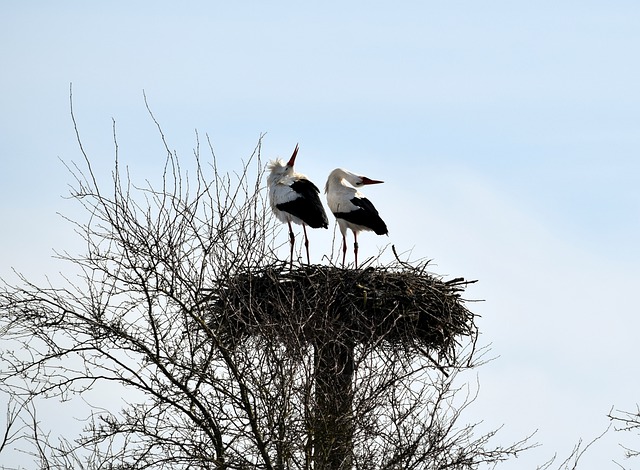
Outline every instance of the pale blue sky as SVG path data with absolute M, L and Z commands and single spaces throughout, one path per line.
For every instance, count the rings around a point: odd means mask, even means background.
M 211 137 L 218 157 L 231 169 L 251 153 L 260 134 L 266 132 L 262 157 L 288 156 L 299 141 L 298 169 L 322 186 L 329 171 L 339 165 L 387 182 L 366 191 L 389 225 L 390 239 L 362 236 L 362 250 L 372 253 L 389 242 L 420 257 L 434 258 L 435 272 L 480 279 L 469 295 L 487 301 L 477 305 L 485 344 L 491 342 L 498 359 L 478 371 L 481 393 L 469 419 L 483 419 L 489 428 L 504 424 L 503 443 L 537 429 L 541 447 L 500 468 L 532 468 L 555 453 L 566 454 L 579 438 L 590 439 L 607 427 L 605 415 L 611 406 L 631 409 L 640 398 L 637 359 L 638 306 L 633 298 L 638 285 L 640 222 L 640 60 L 640 4 L 634 1 L 468 1 L 324 2 L 313 5 L 296 2 L 82 2 L 6 1 L 0 8 L 0 140 L 3 166 L 0 188 L 5 227 L 0 234 L 4 276 L 10 276 L 10 266 L 38 277 L 65 269 L 50 258 L 54 247 L 82 251 L 82 245 L 55 211 L 81 215 L 72 203 L 61 198 L 72 180 L 58 159 L 81 161 L 69 116 L 68 88 L 73 81 L 75 114 L 87 149 L 106 179 L 113 154 L 111 119 L 117 120 L 120 155 L 140 181 L 158 175 L 165 153 L 144 107 L 143 90 L 171 145 L 185 160 L 193 153 L 195 129 Z M 582 468 L 612 468 L 611 459 L 623 460 L 616 443 L 625 437 L 613 434 L 590 451 Z M 331 233 L 311 234 L 312 257 L 318 262 L 331 243 Z

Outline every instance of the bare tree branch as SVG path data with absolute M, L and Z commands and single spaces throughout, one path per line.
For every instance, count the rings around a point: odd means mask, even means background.
M 613 424 L 617 424 L 619 426 L 614 428 L 616 431 L 623 432 L 636 432 L 640 431 L 640 406 L 636 405 L 636 409 L 633 411 L 611 410 L 608 415 Z M 627 447 L 621 445 L 625 452 L 625 456 L 628 458 L 636 457 L 640 455 L 640 450 Z M 622 465 L 618 464 L 621 467 L 622 469 Z

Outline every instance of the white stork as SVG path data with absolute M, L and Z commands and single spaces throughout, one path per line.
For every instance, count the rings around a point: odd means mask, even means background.
M 358 265 L 358 251 L 357 234 L 361 231 L 372 231 L 379 235 L 387 235 L 388 231 L 385 223 L 372 203 L 359 192 L 357 188 L 366 185 L 383 183 L 383 181 L 373 180 L 363 176 L 359 176 L 339 167 L 331 172 L 326 183 L 325 190 L 329 207 L 337 220 L 343 237 L 343 266 L 346 258 L 346 235 L 347 229 L 352 230 L 354 237 L 354 244 L 355 264 L 356 270 Z
M 290 160 L 286 163 L 280 159 L 272 160 L 268 166 L 270 173 L 267 180 L 271 208 L 279 221 L 288 223 L 291 248 L 291 264 L 292 262 L 295 237 L 292 229 L 291 222 L 302 225 L 304 233 L 307 262 L 310 263 L 309 252 L 309 244 L 306 229 L 307 225 L 313 228 L 328 228 L 328 219 L 319 197 L 319 190 L 305 175 L 294 172 L 294 164 L 299 148 L 297 144 Z

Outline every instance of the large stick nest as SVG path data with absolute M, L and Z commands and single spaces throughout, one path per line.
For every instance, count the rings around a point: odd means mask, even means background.
M 286 262 L 237 274 L 213 291 L 208 303 L 212 317 L 208 323 L 227 342 L 237 343 L 248 336 L 272 334 L 288 346 L 319 344 L 333 340 L 345 341 L 352 344 L 378 342 L 393 346 L 420 346 L 446 354 L 452 352 L 458 338 L 462 336 L 475 337 L 474 315 L 465 307 L 461 293 L 467 285 L 473 282 L 458 278 L 446 281 L 425 271 L 426 265 L 418 268 L 403 264 L 392 267 L 370 267 L 361 270 L 343 269 L 332 266 L 314 265 L 302 265 L 291 268 Z

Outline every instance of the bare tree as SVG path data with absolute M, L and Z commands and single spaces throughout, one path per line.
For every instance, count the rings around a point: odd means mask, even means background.
M 609 425 L 603 432 L 586 443 L 583 439 L 579 439 L 572 449 L 567 457 L 558 464 L 555 461 L 559 459 L 557 454 L 547 462 L 542 465 L 537 467 L 537 470 L 550 470 L 554 469 L 563 470 L 576 470 L 580 468 L 580 464 L 583 460 L 586 454 L 599 440 L 603 438 L 610 428 Z
M 633 411 L 624 411 L 620 410 L 614 411 L 613 409 L 609 412 L 608 416 L 614 425 L 616 431 L 625 432 L 633 432 L 637 433 L 640 432 L 640 406 L 636 405 L 636 409 Z M 628 458 L 632 458 L 640 456 L 640 450 L 624 446 L 622 446 L 625 452 L 625 456 Z M 622 469 L 624 467 L 619 464 Z
M 21 276 L 18 286 L 5 283 L 0 293 L 2 343 L 20 346 L 1 349 L 0 390 L 11 398 L 2 448 L 21 442 L 40 468 L 59 467 L 94 468 L 437 469 L 471 469 L 492 466 L 528 448 L 526 439 L 504 446 L 494 445 L 496 431 L 476 436 L 476 424 L 463 424 L 461 415 L 475 397 L 459 374 L 478 365 L 475 319 L 460 296 L 468 282 L 458 278 L 447 281 L 428 272 L 426 262 L 415 266 L 403 262 L 358 270 L 343 269 L 332 265 L 293 265 L 278 259 L 273 241 L 279 228 L 273 224 L 260 188 L 264 178 L 260 142 L 237 174 L 220 173 L 210 142 L 211 162 L 203 165 L 198 138 L 190 173 L 165 143 L 166 157 L 160 185 L 134 185 L 127 170 L 121 169 L 114 122 L 115 164 L 110 184 L 100 185 L 73 121 L 85 166 L 68 165 L 75 180 L 71 194 L 88 212 L 87 222 L 70 221 L 87 245 L 85 255 L 59 254 L 82 274 L 59 285 L 38 285 Z M 48 425 L 36 419 L 37 404 L 45 400 L 81 396 L 105 383 L 119 383 L 123 395 L 135 391 L 122 410 L 93 409 L 82 434 L 53 442 L 48 437 Z

